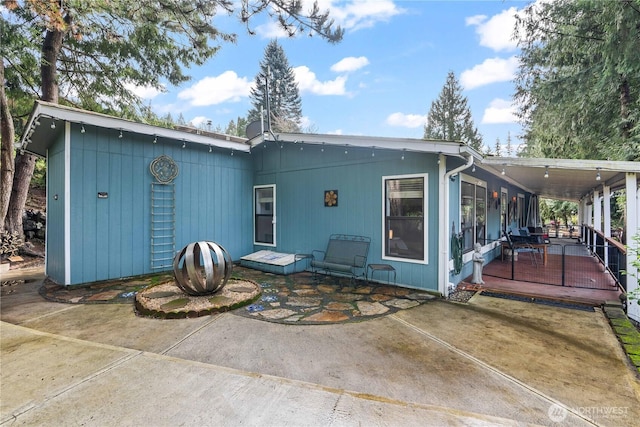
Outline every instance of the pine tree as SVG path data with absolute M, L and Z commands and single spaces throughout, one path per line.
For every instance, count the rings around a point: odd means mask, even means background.
M 266 14 L 292 37 L 298 31 L 318 35 L 332 43 L 340 42 L 345 32 L 315 3 L 306 12 L 299 0 L 264 0 L 233 2 L 226 0 L 198 0 L 129 2 L 119 1 L 6 0 L 1 3 L 0 31 L 2 66 L 0 70 L 0 81 L 5 89 L 0 91 L 0 133 L 2 137 L 0 167 L 0 229 L 22 235 L 22 216 L 35 166 L 36 157 L 28 152 L 13 154 L 14 133 L 22 133 L 22 124 L 36 98 L 53 103 L 69 104 L 93 111 L 112 114 L 131 119 L 139 119 L 142 102 L 131 90 L 129 85 L 162 88 L 164 84 L 178 85 L 188 80 L 187 70 L 192 66 L 201 66 L 218 52 L 222 43 L 235 41 L 238 35 L 220 31 L 214 24 L 214 18 L 222 11 L 238 16 L 252 35 L 251 25 L 257 15 Z
M 500 140 L 499 138 L 496 138 L 495 149 L 495 155 L 499 157 L 502 155 L 502 152 Z
M 449 72 L 447 76 L 446 82 L 437 100 L 432 102 L 427 118 L 424 135 L 424 139 L 432 139 L 452 141 L 461 141 L 475 149 L 480 150 L 482 146 L 482 138 L 477 129 L 474 125 L 466 96 L 462 96 L 462 89 L 453 72 Z
M 291 132 L 299 132 L 302 114 L 301 100 L 294 74 L 283 49 L 276 40 L 272 40 L 266 47 L 264 57 L 260 64 L 260 71 L 255 78 L 255 86 L 251 91 L 250 97 L 252 101 L 253 108 L 248 112 L 249 121 L 260 120 L 261 108 L 265 110 L 265 128 L 270 122 L 272 131 Z M 266 111 L 270 111 L 270 117 L 266 117 Z
M 513 146 L 512 144 L 510 132 L 508 132 L 506 144 L 506 153 L 508 157 L 513 157 L 514 152 L 513 151 Z

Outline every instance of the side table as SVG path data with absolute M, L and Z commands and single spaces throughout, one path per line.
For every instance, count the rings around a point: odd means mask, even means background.
M 374 272 L 379 271 L 387 271 L 388 277 L 388 278 L 387 282 L 390 283 L 390 276 L 391 272 L 393 272 L 394 278 L 394 286 L 396 283 L 396 271 L 394 267 L 388 264 L 368 264 L 367 269 L 367 282 L 369 281 L 369 276 L 368 271 L 371 270 L 371 276 L 370 278 L 373 279 L 373 276 Z

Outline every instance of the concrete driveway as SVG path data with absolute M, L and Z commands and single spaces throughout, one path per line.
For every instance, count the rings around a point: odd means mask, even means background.
M 466 305 L 435 301 L 369 321 L 315 326 L 274 324 L 229 313 L 196 319 L 160 320 L 136 317 L 130 305 L 70 305 L 44 301 L 37 292 L 39 281 L 23 284 L 18 291 L 1 298 L 1 338 L 0 423 L 4 425 L 262 425 L 352 426 L 360 425 L 419 426 L 430 425 L 594 425 L 633 426 L 640 417 L 640 387 L 602 313 L 578 311 L 480 296 L 476 296 Z

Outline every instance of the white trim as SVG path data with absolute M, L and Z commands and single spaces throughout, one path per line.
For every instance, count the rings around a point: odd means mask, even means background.
M 429 233 L 428 226 L 428 215 L 429 211 L 428 196 L 428 173 L 423 173 L 419 174 L 409 174 L 382 176 L 382 233 L 381 258 L 384 260 L 397 261 L 401 262 L 428 265 L 429 248 L 428 247 L 428 237 Z M 424 251 L 422 260 L 388 256 L 385 253 L 386 228 L 385 224 L 386 218 L 386 181 L 392 179 L 410 179 L 412 178 L 423 178 L 423 236 L 423 245 Z
M 626 198 L 627 220 L 627 229 L 625 230 L 627 249 L 626 261 L 627 263 L 627 292 L 631 292 L 639 288 L 638 277 L 639 269 L 632 263 L 637 262 L 638 250 L 640 250 L 638 243 L 634 238 L 640 231 L 640 219 L 638 218 L 640 214 L 640 193 L 638 190 L 637 173 L 626 173 Z M 636 300 L 628 305 L 628 316 L 640 323 L 640 306 Z
M 50 166 L 49 157 L 49 151 L 47 148 L 46 153 L 46 174 L 45 181 L 46 179 L 45 198 L 45 212 L 49 212 L 49 196 L 50 188 L 49 181 L 50 173 L 49 164 Z M 48 265 L 49 241 L 49 223 L 48 219 L 45 223 L 45 258 L 44 263 L 45 267 L 45 274 L 47 274 Z
M 407 152 L 412 152 L 435 153 L 466 158 L 468 154 L 478 159 L 483 156 L 477 151 L 467 145 L 459 142 L 431 140 L 427 141 L 423 139 L 352 135 L 309 134 L 307 133 L 280 133 L 273 136 L 276 141 L 280 143 L 286 143 L 316 145 L 337 146 L 341 147 L 345 146 L 397 150 L 395 151 L 403 150 Z M 262 139 L 253 142 L 253 147 L 263 143 Z M 273 142 L 273 140 L 268 139 L 263 142 L 266 143 Z
M 276 184 L 267 184 L 265 185 L 257 185 L 253 186 L 252 196 L 253 212 L 253 229 L 252 233 L 253 237 L 253 244 L 257 246 L 277 247 L 277 212 L 276 207 L 277 203 L 276 190 Z M 255 224 L 256 216 L 256 190 L 266 188 L 271 188 L 273 192 L 272 211 L 272 221 L 273 243 L 269 243 L 261 242 L 256 241 L 256 222 Z
M 22 149 L 29 150 L 27 140 L 36 130 L 35 121 L 43 118 L 83 124 L 89 126 L 94 126 L 143 135 L 148 135 L 150 143 L 155 137 L 191 143 L 228 149 L 235 151 L 249 153 L 251 149 L 250 145 L 246 143 L 247 139 L 228 135 L 211 136 L 174 129 L 170 129 L 120 118 L 61 105 L 41 101 L 37 101 L 28 121 L 20 145 Z M 43 155 L 35 151 L 30 151 L 41 155 Z
M 448 246 L 448 222 L 449 202 L 448 197 L 449 193 L 446 184 L 446 178 L 444 177 L 446 170 L 447 156 L 440 154 L 438 160 L 439 160 L 438 169 L 438 187 L 439 191 L 438 204 L 438 224 L 444 224 L 444 229 L 441 228 L 438 233 L 438 271 L 437 275 L 438 279 L 438 290 L 443 296 L 448 294 L 449 279 Z
M 466 174 L 460 173 L 461 180 L 464 182 L 471 183 L 475 185 L 479 185 L 485 188 L 486 190 L 487 186 L 487 182 Z
M 64 171 L 64 250 L 65 256 L 65 285 L 71 285 L 71 210 L 70 206 L 71 182 L 71 123 L 67 120 L 65 123 L 64 146 L 64 164 L 65 162 Z
M 459 232 L 462 232 L 462 183 L 465 182 L 474 185 L 474 190 L 478 186 L 484 188 L 485 192 L 485 239 L 486 241 L 487 229 L 486 219 L 488 214 L 488 205 L 489 201 L 488 196 L 488 187 L 486 181 L 481 180 L 471 176 L 460 173 L 459 190 L 459 197 L 458 201 L 459 213 L 458 223 L 460 226 Z M 474 216 L 474 222 L 472 235 L 473 237 L 473 246 L 476 242 L 477 229 L 476 228 L 477 225 L 475 220 L 476 216 Z M 472 254 L 472 251 L 464 252 L 464 247 L 462 248 L 463 254 L 463 266 L 465 262 L 465 254 Z M 474 211 L 475 213 L 476 199 L 476 192 L 474 191 L 474 197 L 473 201 Z M 489 245 L 480 243 L 483 248 Z

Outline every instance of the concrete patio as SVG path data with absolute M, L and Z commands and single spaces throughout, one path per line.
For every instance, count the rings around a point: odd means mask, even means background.
M 240 316 L 232 312 L 193 319 L 163 320 L 136 317 L 130 304 L 85 305 L 47 302 L 38 293 L 39 279 L 22 285 L 17 292 L 1 297 L 1 386 L 0 423 L 4 425 L 345 425 L 592 425 L 633 426 L 640 417 L 640 385 L 600 309 L 590 312 L 545 306 L 477 295 L 466 304 L 433 301 L 367 321 L 327 325 L 285 325 Z

